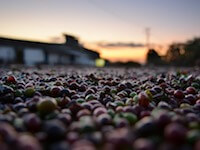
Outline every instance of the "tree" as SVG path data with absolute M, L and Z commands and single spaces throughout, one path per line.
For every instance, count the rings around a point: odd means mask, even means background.
M 147 64 L 157 65 L 161 65 L 162 63 L 161 56 L 159 56 L 159 54 L 153 49 L 149 49 L 148 53 L 147 54 Z
M 184 43 L 174 43 L 170 45 L 168 50 L 167 51 L 166 56 L 166 60 L 169 64 L 181 66 L 191 66 L 196 65 L 199 61 L 200 63 L 200 38 L 195 38 L 193 39 L 188 41 Z
M 184 47 L 185 49 L 185 44 L 181 43 L 174 43 L 170 45 L 168 50 L 166 54 L 166 60 L 169 64 L 176 65 L 181 65 L 183 63 L 182 60 L 184 57 L 185 50 Z
M 189 65 L 196 65 L 200 60 L 200 38 L 194 38 L 194 39 L 187 42 L 185 46 L 185 51 L 186 61 L 187 61 Z

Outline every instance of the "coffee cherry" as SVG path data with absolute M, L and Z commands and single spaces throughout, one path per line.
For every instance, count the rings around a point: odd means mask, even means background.
M 136 139 L 138 140 L 134 141 L 133 146 L 134 150 L 154 150 L 155 148 L 153 144 L 150 140 L 142 138 L 139 138 L 141 139 Z
M 184 141 L 186 137 L 187 130 L 186 129 L 183 125 L 176 123 L 170 123 L 172 124 L 167 125 L 164 131 L 164 135 L 167 140 L 175 144 L 179 144 L 183 142 L 184 142 Z
M 182 99 L 186 96 L 184 94 L 181 90 L 178 90 L 174 91 L 174 97 L 178 99 Z
M 24 150 L 30 149 L 31 150 L 42 150 L 42 148 L 40 144 L 36 138 L 30 135 L 26 134 L 23 134 L 19 136 L 18 139 L 18 144 L 17 149 Z
M 57 97 L 61 96 L 61 91 L 62 91 L 61 87 L 57 86 L 54 87 L 53 86 L 50 92 L 51 96 L 53 97 Z
M 195 88 L 193 87 L 187 87 L 186 90 L 187 94 L 196 94 L 197 92 Z
M 28 114 L 24 116 L 24 122 L 26 126 L 29 131 L 34 132 L 39 131 L 41 125 L 41 121 L 39 117 L 34 114 Z
M 125 119 L 132 125 L 136 123 L 137 119 L 137 116 L 135 114 L 129 113 L 124 113 L 122 114 Z
M 56 141 L 64 138 L 66 133 L 66 129 L 64 125 L 61 121 L 57 120 L 49 120 L 51 121 L 47 121 L 44 126 L 44 130 L 47 134 L 49 140 L 51 140 Z
M 143 92 L 141 92 L 140 94 L 139 92 L 138 99 L 139 105 L 143 107 L 148 107 L 149 105 L 149 101 L 150 101 L 147 95 Z
M 38 112 L 42 115 L 44 115 L 48 114 L 52 112 L 56 109 L 57 105 L 57 102 L 55 101 L 56 100 L 48 97 L 47 97 L 43 99 L 38 102 L 37 107 Z
M 31 87 L 30 87 L 26 89 L 24 93 L 25 96 L 28 97 L 33 97 L 35 93 L 35 89 Z
M 95 116 L 98 116 L 102 114 L 107 113 L 107 110 L 106 109 L 102 107 L 99 107 L 95 109 L 93 113 Z
M 16 84 L 17 82 L 15 76 L 11 75 L 9 77 L 8 75 L 6 82 L 12 84 Z

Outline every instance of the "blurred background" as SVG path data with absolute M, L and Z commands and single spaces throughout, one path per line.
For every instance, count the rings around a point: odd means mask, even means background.
M 32 65 L 45 64 L 54 65 L 58 64 L 96 66 L 129 66 L 152 65 L 160 65 L 164 66 L 168 65 L 189 66 L 200 65 L 200 8 L 200 1 L 178 0 L 170 0 L 166 1 L 154 0 L 85 0 L 16 0 L 0 0 L 0 64 L 21 64 Z

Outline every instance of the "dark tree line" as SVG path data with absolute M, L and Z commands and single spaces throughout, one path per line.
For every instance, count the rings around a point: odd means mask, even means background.
M 147 64 L 160 65 L 164 65 L 183 66 L 196 66 L 194 65 L 200 66 L 200 38 L 195 38 L 193 39 L 188 41 L 184 43 L 174 43 L 170 45 L 165 56 L 161 57 L 154 49 L 150 49 L 147 54 Z

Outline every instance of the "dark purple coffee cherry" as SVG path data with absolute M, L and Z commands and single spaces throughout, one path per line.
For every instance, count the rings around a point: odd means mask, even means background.
M 184 91 L 179 90 L 175 90 L 174 93 L 174 97 L 178 99 L 183 99 L 185 96 L 183 92 Z
M 57 86 L 53 87 L 52 86 L 50 93 L 51 96 L 53 97 L 57 97 L 61 96 L 61 91 L 62 91 L 61 87 Z
M 195 88 L 193 87 L 187 87 L 186 90 L 187 94 L 196 94 L 197 92 Z
M 186 137 L 187 130 L 186 129 L 183 125 L 176 123 L 172 123 L 170 124 L 165 127 L 164 134 L 165 138 L 172 143 L 177 144 L 183 143 Z
M 47 134 L 49 140 L 57 141 L 63 139 L 64 139 L 66 133 L 66 129 L 64 125 L 61 121 L 57 120 L 49 120 L 51 121 L 47 121 L 44 126 L 44 129 L 43 129 Z
M 28 114 L 24 116 L 24 122 L 27 129 L 31 132 L 35 132 L 39 131 L 41 126 L 41 122 L 40 118 L 36 115 L 32 113 L 33 114 Z

